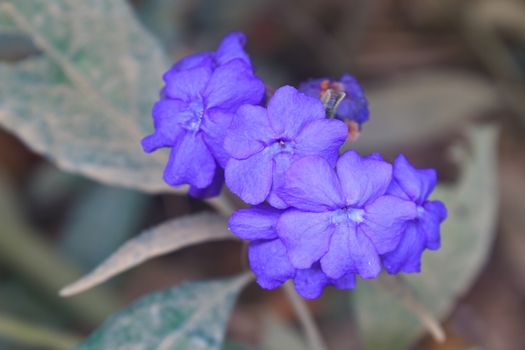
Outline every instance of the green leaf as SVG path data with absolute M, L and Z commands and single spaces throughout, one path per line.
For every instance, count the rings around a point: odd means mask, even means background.
M 11 271 L 14 275 L 19 276 L 29 283 L 35 291 L 45 295 L 55 306 L 59 306 L 80 321 L 87 325 L 98 324 L 114 310 L 120 306 L 120 302 L 112 292 L 105 288 L 100 288 L 84 295 L 66 300 L 60 300 L 56 292 L 59 288 L 69 281 L 77 279 L 81 274 L 74 264 L 60 255 L 49 244 L 44 238 L 45 234 L 32 228 L 23 214 L 22 205 L 19 201 L 20 194 L 13 191 L 14 187 L 3 179 L 0 174 L 0 263 L 3 269 Z
M 0 307 L 1 313 L 6 313 L 14 315 L 23 319 L 30 319 L 33 323 L 45 324 L 51 327 L 58 327 L 65 324 L 67 319 L 66 315 L 62 312 L 64 310 L 57 309 L 56 305 L 43 295 L 42 291 L 27 284 L 13 279 L 4 278 L 0 287 Z
M 123 245 L 93 271 L 77 281 L 67 286 L 60 291 L 61 296 L 72 296 L 95 286 L 126 270 L 138 265 L 147 260 L 188 246 L 211 241 L 230 239 L 237 239 L 227 228 L 227 218 L 216 214 L 203 213 L 171 220 L 145 231 L 138 236 L 130 240 Z
M 240 291 L 251 279 L 250 275 L 245 274 L 238 277 L 212 281 L 190 282 L 177 287 L 148 295 L 110 318 L 82 344 L 76 350 L 105 349 L 118 350 L 141 349 L 173 350 L 177 349 L 208 350 L 221 350 L 224 337 L 225 328 L 234 303 Z
M 406 280 L 414 289 L 421 303 L 438 319 L 445 317 L 452 309 L 456 300 L 471 286 L 487 259 L 495 231 L 498 203 L 497 176 L 497 129 L 493 127 L 477 127 L 469 133 L 472 152 L 467 159 L 463 160 L 462 178 L 456 186 L 451 187 L 439 186 L 435 192 L 434 197 L 443 200 L 448 208 L 449 216 L 442 226 L 442 248 L 434 253 L 429 251 L 424 254 L 421 274 L 406 275 Z M 380 350 L 384 349 L 395 350 L 408 348 L 422 333 L 423 327 L 415 317 L 393 295 L 378 287 L 375 282 L 362 281 L 352 294 L 354 307 L 365 344 L 368 349 Z
M 25 345 L 33 348 L 55 350 L 65 350 L 70 349 L 78 342 L 78 338 L 75 336 L 47 326 L 44 327 L 37 324 L 30 323 L 24 320 L 2 313 L 0 316 L 0 338 L 10 341 L 16 344 Z M 1 347 L 4 348 L 8 348 L 12 349 L 12 346 Z
M 32 149 L 49 157 L 65 170 L 80 173 L 102 182 L 155 192 L 169 189 L 161 179 L 166 157 L 164 153 L 145 155 L 140 146 L 140 139 L 152 130 L 150 110 L 158 95 L 163 71 L 168 68 L 168 60 L 159 45 L 140 25 L 124 0 L 49 1 L 45 0 L 12 0 L 0 3 L 1 18 L 8 18 L 20 32 L 30 37 L 42 55 L 13 64 L 0 64 L 0 123 L 27 143 Z

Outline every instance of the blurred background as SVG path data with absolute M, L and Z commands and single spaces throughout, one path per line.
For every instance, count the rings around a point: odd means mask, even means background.
M 211 50 L 232 30 L 242 30 L 248 37 L 247 49 L 261 78 L 270 86 L 296 85 L 307 78 L 329 76 L 338 77 L 345 72 L 354 74 L 364 86 L 370 103 L 371 121 L 363 126 L 361 137 L 353 146 L 363 153 L 381 152 L 390 160 L 403 151 L 416 166 L 437 168 L 440 180 L 445 186 L 458 184 L 467 155 L 478 152 L 469 141 L 469 131 L 481 126 L 494 130 L 493 149 L 481 146 L 479 152 L 495 152 L 477 174 L 472 197 L 482 205 L 491 202 L 493 215 L 472 212 L 475 231 L 485 231 L 483 243 L 464 242 L 460 256 L 474 250 L 479 256 L 468 267 L 469 279 L 441 311 L 448 340 L 440 345 L 422 331 L 409 349 L 525 349 L 525 2 L 518 0 L 136 0 L 128 2 L 142 25 L 159 40 L 172 61 L 196 51 Z M 210 243 L 192 247 L 150 261 L 81 296 L 61 300 L 56 291 L 96 266 L 120 245 L 144 229 L 171 218 L 213 209 L 205 203 L 181 194 L 150 194 L 103 184 L 58 168 L 55 162 L 26 146 L 13 132 L 0 129 L 0 349 L 62 349 L 88 334 L 110 314 L 144 294 L 189 280 L 230 275 L 244 269 L 242 245 L 236 242 Z M 253 284 L 242 293 L 227 330 L 228 349 L 302 349 L 293 313 L 281 290 L 266 292 Z M 331 349 L 363 349 L 368 342 L 359 327 L 359 308 L 342 291 L 328 290 L 320 299 L 309 302 Z M 42 54 L 33 36 L 16 33 L 0 34 L 0 58 L 5 67 Z M 9 80 L 1 78 L 1 93 L 14 88 Z M 488 189 L 483 185 L 491 175 L 495 188 Z M 7 94 L 0 93 L 0 104 L 8 105 Z M 150 115 L 143 114 L 144 124 L 150 126 Z M 103 52 L 111 60 L 113 52 L 110 47 Z M 442 236 L 455 234 L 444 229 Z M 163 84 L 157 76 L 157 89 Z M 384 330 L 376 329 L 379 338 Z

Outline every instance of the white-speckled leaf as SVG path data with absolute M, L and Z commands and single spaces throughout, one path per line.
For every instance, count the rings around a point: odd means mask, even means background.
M 91 0 L 77 1 L 55 0 L 12 0 L 0 3 L 0 28 L 11 26 L 4 20 L 7 18 L 23 33 L 31 38 L 43 54 L 16 63 L 0 65 L 0 123 L 18 136 L 36 151 L 50 157 L 62 168 L 85 175 L 106 183 L 131 187 L 147 191 L 162 191 L 168 189 L 161 178 L 166 157 L 162 154 L 147 155 L 141 150 L 140 139 L 152 130 L 150 107 L 157 97 L 163 71 L 168 67 L 168 62 L 160 46 L 140 25 L 124 0 Z
M 186 283 L 177 287 L 148 295 L 125 309 L 115 314 L 109 319 L 84 342 L 78 346 L 76 350 L 176 350 L 220 350 L 224 339 L 225 328 L 235 301 L 240 291 L 251 279 L 251 275 L 245 274 L 234 278 Z
M 497 176 L 497 129 L 493 127 L 479 127 L 472 130 L 470 134 L 472 153 L 464 162 L 461 181 L 454 187 L 438 187 L 433 197 L 443 200 L 448 208 L 449 216 L 442 226 L 442 248 L 435 252 L 427 251 L 424 255 L 421 274 L 405 275 L 408 282 L 414 289 L 422 304 L 432 312 L 437 319 L 441 319 L 449 313 L 457 299 L 471 286 L 486 261 L 495 231 L 498 203 Z M 354 306 L 363 338 L 368 350 L 396 350 L 407 349 L 422 333 L 423 327 L 409 311 L 403 307 L 400 301 L 377 286 L 371 285 L 378 282 L 361 281 L 358 288 L 352 293 Z
M 236 238 L 227 228 L 227 218 L 216 214 L 203 213 L 171 220 L 145 231 L 135 238 L 129 240 L 91 272 L 79 280 L 64 288 L 59 292 L 63 296 L 71 296 L 82 292 L 108 280 L 112 277 L 120 273 L 140 264 L 145 261 L 158 256 L 169 253 L 188 246 L 206 242 Z

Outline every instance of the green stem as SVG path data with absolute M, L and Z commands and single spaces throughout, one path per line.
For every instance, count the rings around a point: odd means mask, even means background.
M 41 237 L 45 236 L 28 225 L 18 209 L 16 196 L 9 190 L 9 186 L 0 177 L 0 263 L 31 284 L 49 296 L 56 304 L 64 307 L 77 319 L 90 326 L 97 325 L 120 306 L 118 299 L 107 289 L 99 288 L 81 296 L 65 300 L 58 297 L 58 290 L 72 281 L 79 279 L 82 275 L 79 269 L 75 268 L 73 263 L 62 257 Z
M 68 350 L 80 342 L 81 338 L 52 329 L 42 327 L 12 318 L 4 314 L 0 314 L 0 337 L 23 345 L 36 347 L 40 349 L 59 350 Z

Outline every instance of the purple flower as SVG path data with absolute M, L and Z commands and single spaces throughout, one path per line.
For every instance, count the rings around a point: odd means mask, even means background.
M 284 182 L 284 173 L 294 161 L 304 156 L 317 155 L 324 158 L 329 164 L 334 165 L 337 159 L 340 146 L 344 143 L 347 133 L 347 127 L 340 121 L 326 119 L 324 109 L 320 101 L 302 94 L 292 87 L 286 86 L 277 90 L 269 102 L 267 109 L 259 106 L 245 105 L 238 110 L 225 137 L 224 147 L 231 157 L 225 169 L 225 177 L 227 186 L 242 199 L 249 204 L 258 204 L 266 200 L 274 207 L 283 208 L 287 206 L 275 191 Z
M 387 193 L 416 203 L 417 209 L 417 217 L 409 222 L 396 249 L 382 256 L 384 267 L 391 274 L 402 272 L 411 273 L 420 271 L 421 255 L 425 249 L 435 250 L 440 247 L 440 224 L 447 216 L 447 211 L 443 203 L 437 200 L 429 201 L 428 197 L 436 185 L 437 177 L 434 169 L 415 169 L 404 156 L 400 155 L 394 162 L 393 179 Z
M 325 286 L 330 285 L 340 289 L 350 289 L 355 287 L 356 282 L 355 275 L 350 273 L 338 279 L 331 279 L 323 272 L 318 264 L 306 269 L 297 269 L 290 263 L 285 246 L 279 238 L 276 232 L 276 226 L 282 211 L 274 209 L 268 206 L 262 205 L 247 209 L 242 209 L 235 212 L 230 219 L 229 226 L 233 233 L 243 239 L 250 240 L 248 254 L 250 265 L 257 279 L 258 284 L 264 289 L 275 289 L 289 279 L 293 279 L 296 289 L 303 297 L 311 299 L 319 297 Z
M 334 92 L 344 92 L 346 95 L 339 105 L 335 114 L 336 118 L 346 121 L 347 120 L 352 121 L 360 125 L 369 119 L 369 115 L 368 104 L 364 94 L 364 91 L 355 78 L 348 74 L 344 74 L 338 81 L 327 78 L 313 79 L 307 81 L 300 84 L 299 89 L 302 92 L 310 96 L 322 99 L 328 89 L 336 90 Z
M 154 105 L 152 113 L 154 121 L 155 132 L 142 140 L 143 149 L 148 153 L 163 147 L 172 148 L 164 174 L 164 181 L 173 186 L 190 184 L 190 194 L 196 196 L 212 196 L 217 194 L 221 187 L 223 180 L 222 169 L 227 163 L 229 156 L 223 148 L 225 132 L 238 108 L 244 104 L 259 104 L 264 96 L 264 83 L 253 74 L 253 69 L 243 48 L 245 37 L 240 33 L 232 33 L 225 38 L 216 52 L 204 53 L 192 55 L 175 64 L 164 76 L 165 86 L 162 91 L 162 98 Z
M 211 64 L 215 67 L 223 65 L 235 59 L 239 59 L 251 66 L 251 61 L 248 55 L 244 50 L 244 46 L 246 42 L 246 36 L 240 32 L 232 32 L 224 37 L 221 43 L 215 52 L 205 52 L 192 54 L 182 59 L 172 66 L 170 70 L 164 74 L 164 80 L 170 80 L 173 75 L 177 72 Z
M 363 158 L 353 151 L 348 151 L 338 158 L 336 172 L 325 159 L 318 157 L 306 157 L 295 162 L 286 173 L 284 184 L 278 191 L 281 198 L 291 207 L 280 216 L 277 226 L 277 232 L 285 247 L 292 266 L 298 269 L 307 269 L 319 263 L 322 271 L 331 279 L 338 279 L 348 274 L 358 274 L 363 278 L 375 278 L 381 271 L 380 255 L 388 253 L 397 247 L 408 221 L 417 217 L 417 211 L 415 203 L 386 193 L 392 179 L 392 166 L 375 156 Z

